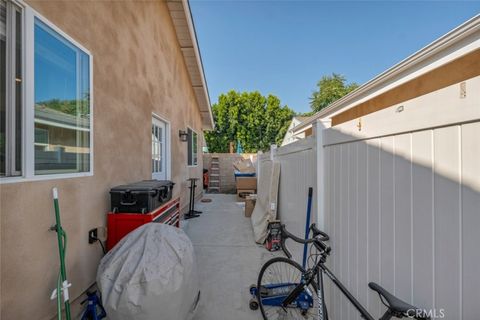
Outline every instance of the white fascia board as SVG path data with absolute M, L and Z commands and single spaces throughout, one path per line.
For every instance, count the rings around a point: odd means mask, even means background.
M 188 0 L 182 0 L 184 10 L 186 19 L 188 26 L 190 35 L 192 39 L 192 44 L 197 62 L 197 64 L 201 74 L 201 79 L 204 92 L 205 98 L 207 102 L 208 106 L 209 115 L 211 123 L 211 129 L 214 129 L 215 125 L 212 112 L 211 103 L 210 99 L 204 71 L 203 65 L 196 35 L 196 33 Z
M 306 131 L 311 128 L 314 122 L 313 122 L 306 125 L 301 127 L 302 128 L 297 129 L 299 126 L 292 128 L 292 132 L 295 136 L 296 135 L 300 134 Z

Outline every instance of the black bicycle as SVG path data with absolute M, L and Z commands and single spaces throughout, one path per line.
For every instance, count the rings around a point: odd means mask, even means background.
M 323 279 L 324 273 L 334 283 L 358 311 L 363 319 L 370 320 L 375 320 L 368 312 L 325 265 L 327 259 L 332 249 L 324 243 L 330 239 L 327 234 L 317 229 L 315 223 L 310 226 L 313 237 L 306 240 L 297 237 L 286 230 L 283 224 L 282 228 L 281 245 L 288 258 L 282 257 L 273 258 L 264 264 L 259 274 L 257 286 L 251 288 L 251 293 L 257 297 L 250 302 L 250 308 L 255 309 L 258 305 L 265 320 L 282 319 L 307 319 L 328 320 L 327 308 L 324 302 Z M 382 302 L 388 309 L 379 320 L 388 320 L 394 317 L 402 318 L 407 317 L 422 320 L 430 320 L 424 310 L 413 306 L 399 299 L 375 283 L 369 282 L 369 287 L 378 293 Z M 299 264 L 291 259 L 291 254 L 285 245 L 285 240 L 289 238 L 301 244 L 311 245 L 309 260 L 314 259 L 313 267 L 304 270 Z M 314 247 L 317 253 L 312 253 Z

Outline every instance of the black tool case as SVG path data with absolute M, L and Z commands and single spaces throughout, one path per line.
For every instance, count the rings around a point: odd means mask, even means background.
M 146 180 L 130 184 L 117 186 L 110 190 L 111 200 L 111 210 L 115 213 L 145 213 L 153 211 L 168 201 L 172 198 L 172 192 L 174 184 L 172 181 L 164 180 Z

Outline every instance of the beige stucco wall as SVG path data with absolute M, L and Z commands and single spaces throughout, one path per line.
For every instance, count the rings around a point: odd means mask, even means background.
M 151 124 L 153 111 L 171 122 L 172 179 L 176 184 L 174 191 L 175 196 L 181 195 L 182 206 L 188 204 L 186 179 L 191 176 L 201 178 L 202 160 L 200 155 L 198 167 L 187 169 L 187 144 L 179 141 L 178 130 L 191 126 L 201 135 L 201 122 L 194 95 L 166 5 L 160 1 L 26 1 L 35 9 L 85 47 L 93 54 L 94 68 L 94 175 L 89 177 L 31 182 L 23 182 L 1 185 L 1 319 L 49 319 L 55 314 L 55 303 L 49 300 L 50 294 L 55 285 L 58 269 L 58 254 L 55 234 L 47 229 L 55 222 L 52 208 L 51 187 L 59 187 L 62 223 L 68 234 L 67 271 L 72 284 L 71 296 L 78 297 L 95 279 L 96 269 L 102 254 L 98 244 L 88 245 L 87 234 L 89 229 L 105 225 L 109 201 L 109 189 L 116 185 L 151 178 Z M 200 151 L 203 137 L 198 138 Z

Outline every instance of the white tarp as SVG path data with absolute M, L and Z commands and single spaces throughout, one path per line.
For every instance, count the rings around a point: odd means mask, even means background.
M 255 173 L 255 168 L 251 159 L 246 159 L 243 158 L 236 160 L 233 162 L 233 166 L 235 170 L 241 173 Z
M 264 243 L 267 237 L 267 229 L 269 221 L 276 220 L 277 214 L 277 202 L 280 174 L 280 163 L 269 160 L 259 163 L 259 167 L 261 165 L 260 175 L 258 178 L 259 183 L 257 187 L 257 200 L 251 218 L 254 234 L 255 241 L 260 244 Z
M 149 223 L 133 231 L 123 239 L 101 260 L 97 273 L 97 283 L 102 294 L 102 300 L 107 313 L 108 319 L 115 320 L 173 320 L 181 320 L 192 319 L 196 310 L 199 297 L 199 290 L 193 245 L 188 237 L 181 229 L 159 223 Z

